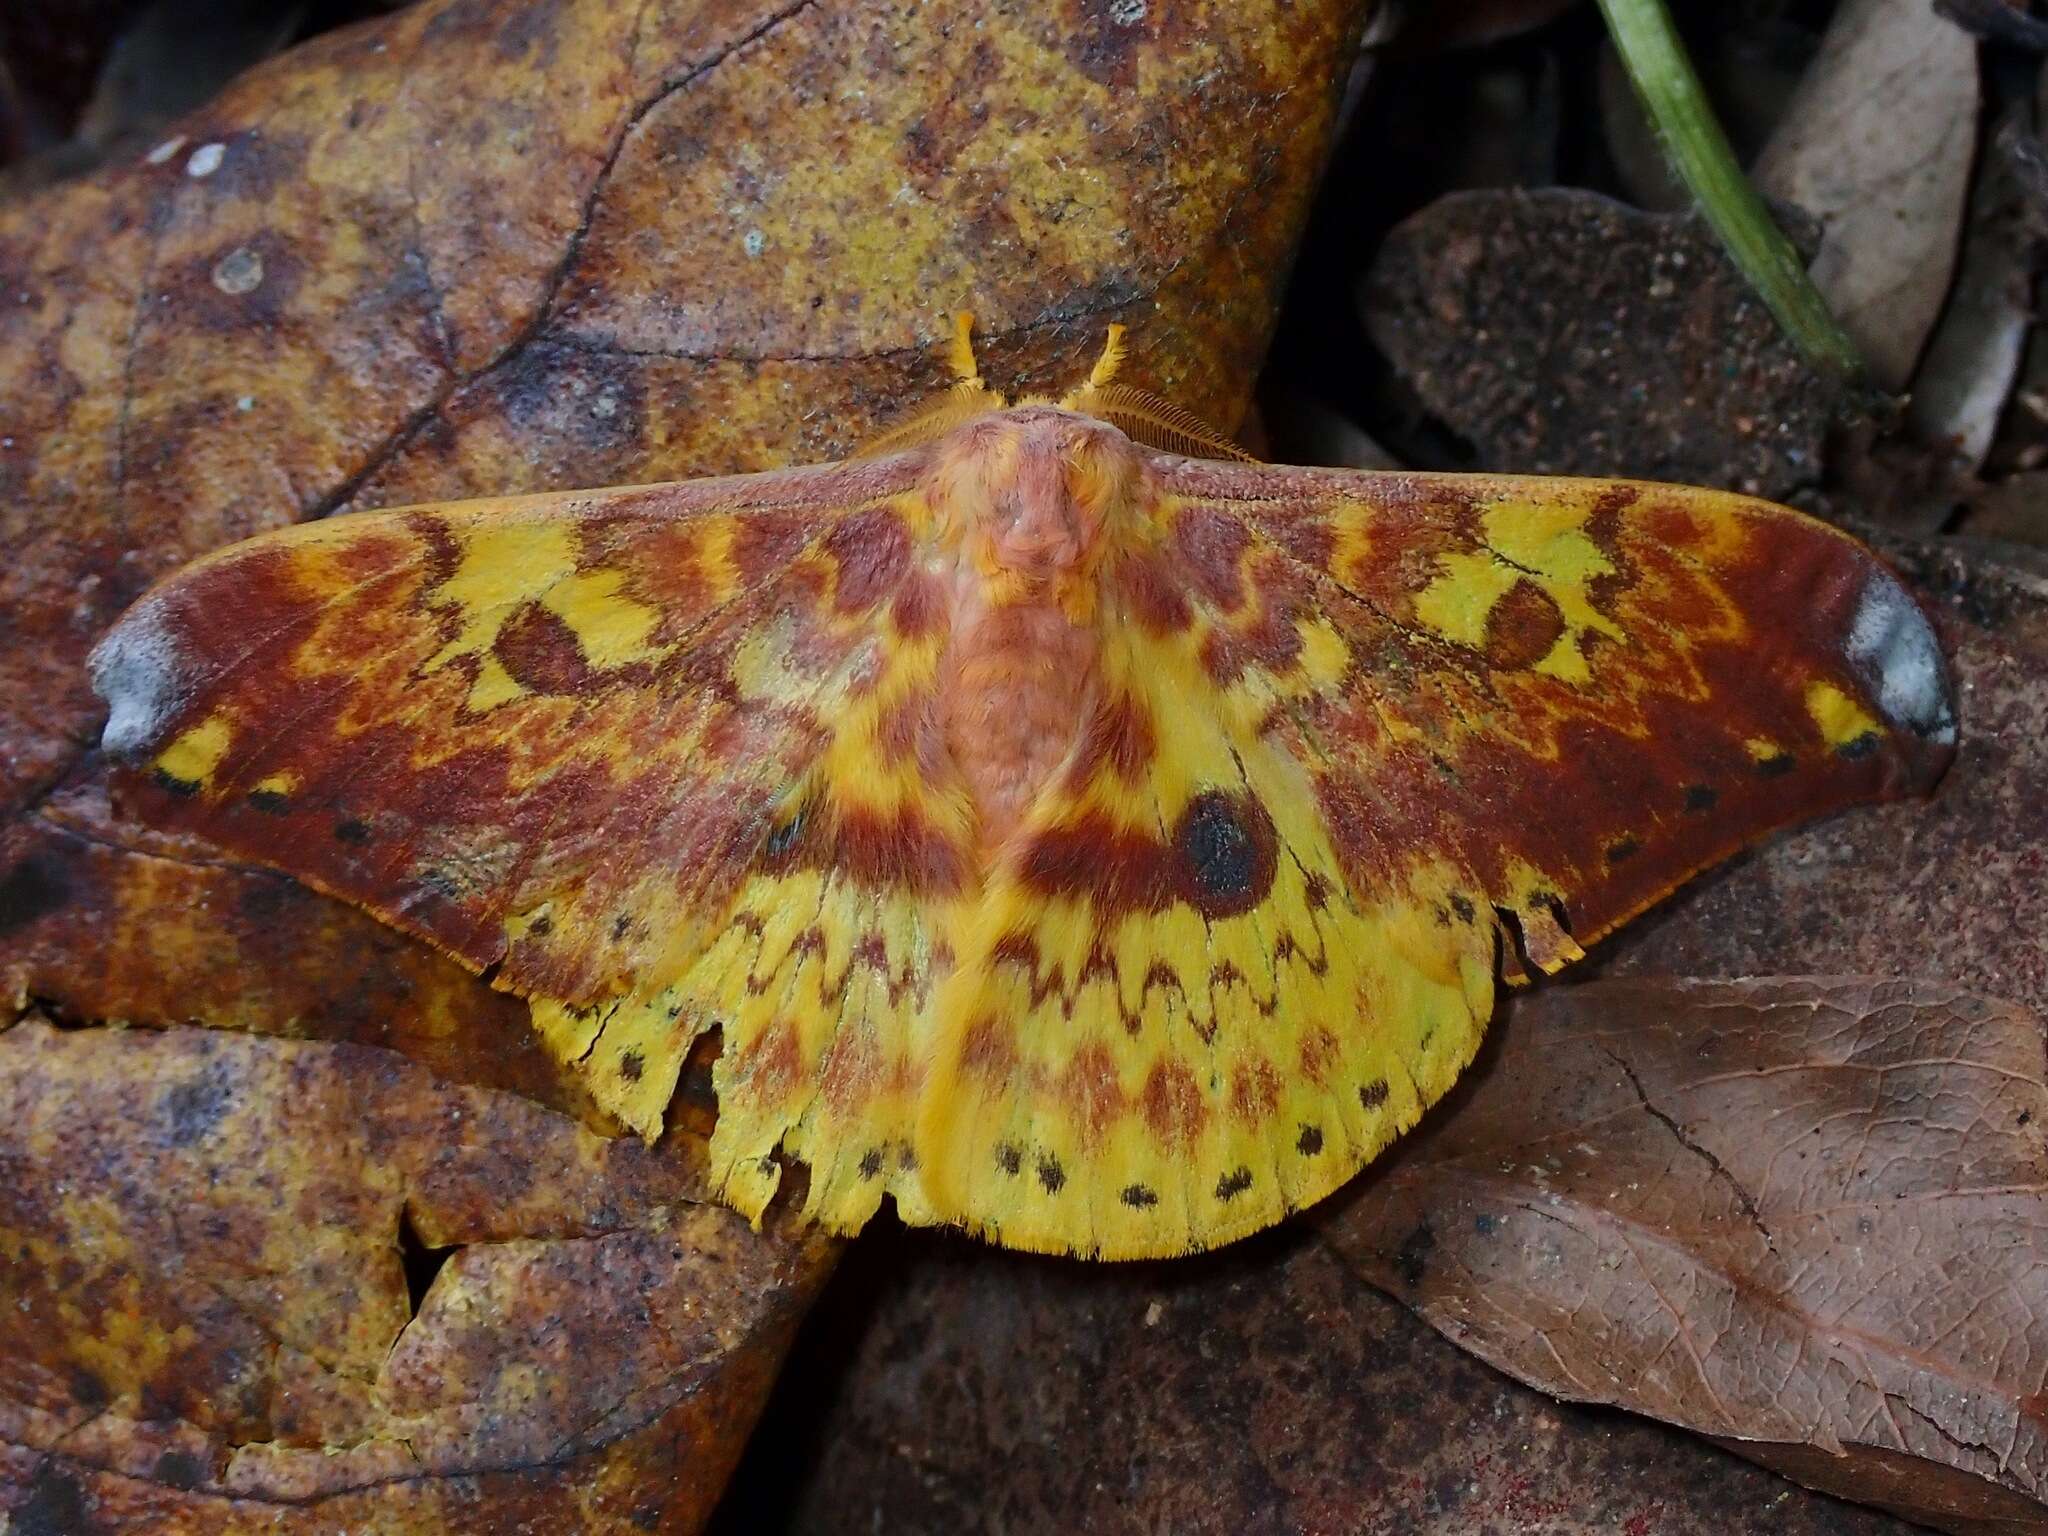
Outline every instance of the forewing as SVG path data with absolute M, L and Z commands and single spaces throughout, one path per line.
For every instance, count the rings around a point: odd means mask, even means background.
M 713 1022 L 730 1025 L 720 1072 L 734 1099 L 720 1125 L 724 1167 L 756 1210 L 773 1186 L 764 1103 L 784 1114 L 820 1076 L 836 1008 L 866 1018 L 868 976 L 891 972 L 904 988 L 929 952 L 906 881 L 840 854 L 907 789 L 904 775 L 859 781 L 847 769 L 896 697 L 929 686 L 934 622 L 905 585 L 923 516 L 912 463 L 897 459 L 784 474 L 356 515 L 284 530 L 196 563 L 144 597 L 94 654 L 94 680 L 111 705 L 106 747 L 142 770 L 129 786 L 151 816 L 353 901 L 532 1000 L 536 1026 L 563 1057 L 582 1062 L 599 1100 L 646 1135 L 657 1133 L 689 1040 Z M 800 1059 L 779 1076 L 761 1066 L 761 996 L 804 1025 Z M 900 1020 L 891 1018 L 886 1054 L 902 1055 Z M 792 939 L 788 913 L 816 917 Z
M 1188 462 L 1166 476 L 1174 552 L 1222 597 L 1232 623 L 1213 649 L 1214 676 L 1270 679 L 1283 690 L 1309 637 L 1326 633 L 1344 647 L 1342 675 L 1275 700 L 1267 725 L 1308 770 L 1339 854 L 1354 878 L 1395 878 L 1419 857 L 1444 859 L 1466 871 L 1468 899 L 1512 916 L 1521 932 L 1509 955 L 1550 971 L 1691 876 L 1776 827 L 1850 804 L 1927 790 L 1952 758 L 1957 726 L 1944 660 L 1927 618 L 1889 570 L 1855 539 L 1784 507 L 1722 492 L 1627 482 L 1291 471 L 1258 473 Z

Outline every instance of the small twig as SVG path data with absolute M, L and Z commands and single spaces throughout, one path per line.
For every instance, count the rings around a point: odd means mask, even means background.
M 1662 0 L 1599 0 L 1611 37 L 1666 153 L 1731 256 L 1807 360 L 1847 380 L 1864 375 L 1863 357 L 1812 283 L 1794 247 L 1772 220 L 1760 197 L 1744 175 L 1690 63 Z
M 2048 22 L 2034 18 L 2000 0 L 1934 0 L 1933 11 L 1974 36 L 2038 51 L 2048 51 Z

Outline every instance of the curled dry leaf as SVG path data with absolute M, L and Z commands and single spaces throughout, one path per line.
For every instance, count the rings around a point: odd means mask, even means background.
M 1698 983 L 1615 980 L 1543 991 L 1513 1007 L 1495 1055 L 1445 1116 L 1324 1228 L 1329 1243 L 1468 1349 L 1519 1378 L 1566 1399 L 1623 1405 L 1720 1438 L 1809 1482 L 1951 1530 L 2048 1528 L 2048 1422 L 2040 1407 L 2048 1380 L 2048 1098 L 2039 1018 L 1938 984 L 1837 980 Z
M 1811 271 L 1816 284 L 1862 350 L 1877 384 L 1895 391 L 1906 385 L 1951 285 L 1977 130 L 1979 90 L 1975 41 L 1921 0 L 1844 0 L 1830 26 L 1823 48 L 1753 171 L 1761 191 L 1802 208 L 1822 222 L 1825 235 Z
M 164 1030 L 0 1033 L 0 1092 L 36 1108 L 0 1124 L 0 1160 L 21 1199 L 66 1180 L 57 1205 L 12 1206 L 0 1309 L 38 1350 L 1 1383 L 0 1499 L 20 1530 L 228 1529 L 309 1497 L 348 1529 L 692 1528 L 747 1428 L 794 1311 L 830 1253 L 763 1247 L 671 1185 L 607 1226 L 603 1181 L 535 1191 L 497 1227 L 433 1215 L 418 1179 L 482 1142 L 539 1167 L 598 1117 L 532 1044 L 517 1004 L 357 914 L 191 844 L 147 837 L 107 816 L 82 655 L 150 578 L 241 534 L 336 511 L 433 497 L 652 480 L 828 457 L 871 433 L 943 369 L 925 344 L 947 309 L 978 309 L 990 376 L 1033 389 L 1126 321 L 1154 383 L 1227 426 L 1241 411 L 1322 154 L 1365 0 L 1140 7 L 1089 0 L 1046 12 L 801 0 L 424 0 L 385 22 L 332 35 L 257 70 L 139 159 L 1 210 L 0 218 L 0 800 L 0 1025 L 33 998 L 62 1021 L 127 1020 Z M 172 1144 L 149 1094 L 199 1060 L 234 1063 L 238 1139 Z M 391 1248 L 401 1207 L 425 1244 L 464 1243 L 409 1324 Z M 456 1314 L 504 1322 L 500 1353 L 452 1358 Z M 145 1259 L 133 1314 L 80 1288 Z M 321 1362 L 319 1412 L 288 1414 L 305 1354 Z M 298 1321 L 327 1313 L 357 1329 L 342 1347 Z M 535 1327 L 578 1342 L 572 1360 L 520 1340 Z M 685 1359 L 675 1330 L 703 1327 L 720 1341 Z M 250 1032 L 226 1041 L 178 1027 L 189 1021 Z M 90 1167 L 46 1141 L 60 1121 Z M 387 1128 L 375 1146 L 343 1134 L 365 1120 Z

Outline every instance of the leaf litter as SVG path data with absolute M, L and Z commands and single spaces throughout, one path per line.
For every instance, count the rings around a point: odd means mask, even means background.
M 568 283 L 547 297 L 565 240 L 612 208 L 623 236 L 643 214 L 591 194 L 624 112 L 662 68 L 657 49 L 638 56 L 643 72 L 631 81 L 605 68 L 588 75 L 602 109 L 572 123 L 551 144 L 568 192 L 552 203 L 515 175 L 492 183 L 534 198 L 526 242 L 487 254 L 454 242 L 459 223 L 442 224 L 465 197 L 459 178 L 413 165 L 413 203 L 431 238 L 392 247 L 413 284 L 394 286 L 383 314 L 343 288 L 311 289 L 276 316 L 193 307 L 169 280 L 192 265 L 194 293 L 247 304 L 283 292 L 276 279 L 290 270 L 252 235 L 262 223 L 236 224 L 248 200 L 284 195 L 294 181 L 238 156 L 244 130 L 278 126 L 264 117 L 261 89 L 236 87 L 226 114 L 200 120 L 160 167 L 120 167 L 50 203 L 50 251 L 91 249 L 101 256 L 92 283 L 62 264 L 31 264 L 36 278 L 63 289 L 62 325 L 36 334 L 98 338 L 67 361 L 88 366 L 10 422 L 8 448 L 18 453 L 25 421 L 38 443 L 65 443 L 63 456 L 0 460 L 14 508 L 9 532 L 48 538 L 29 562 L 30 585 L 13 592 L 2 705 L 32 700 L 6 735 L 10 781 L 27 803 L 47 796 L 27 819 L 9 827 L 0 861 L 0 976 L 17 997 L 58 995 L 60 1021 L 120 1017 L 175 1024 L 187 997 L 193 1014 L 255 1032 L 244 1037 L 254 1049 L 348 1054 L 354 1039 L 394 1045 L 430 1065 L 438 1092 L 484 1095 L 463 1103 L 465 1125 L 510 1114 L 519 1138 L 540 1135 L 514 1106 L 536 1100 L 559 1112 L 542 1141 L 595 1118 L 540 1062 L 493 1064 L 464 1041 L 501 1024 L 449 979 L 251 871 L 207 869 L 191 849 L 127 847 L 94 809 L 91 771 L 68 745 L 90 735 L 67 701 L 70 667 L 146 573 L 246 530 L 269 502 L 302 511 L 634 472 L 682 473 L 752 452 L 816 451 L 825 435 L 860 430 L 860 416 L 905 387 L 922 318 L 902 315 L 894 342 L 853 326 L 851 345 L 746 350 L 751 327 L 767 312 L 728 312 L 706 357 L 636 356 L 632 314 L 646 315 L 656 350 L 687 352 L 671 316 L 646 311 L 654 291 L 623 253 L 606 257 L 624 304 L 605 298 L 604 285 Z M 1173 1515 L 1182 1529 L 1252 1528 L 1289 1510 L 1296 1525 L 1365 1518 L 1376 1510 L 1415 1529 L 1465 1530 L 1481 1518 L 1522 1529 L 1878 1531 L 1889 1521 L 1774 1491 L 1770 1480 L 1645 1423 L 1587 1417 L 1485 1371 L 1351 1283 L 1327 1248 L 1282 1234 L 1252 1254 L 1184 1267 L 1186 1273 L 1050 1274 L 1044 1267 L 908 1246 L 884 1249 L 851 1283 L 870 1287 L 833 1351 L 867 1363 L 826 1409 L 853 1431 L 778 1493 L 790 1523 L 805 1529 L 840 1529 L 884 1490 L 899 1494 L 897 1529 L 959 1528 L 989 1514 L 986 1490 L 996 1488 L 1016 1519 L 1008 1528 L 1061 1529 L 1089 1472 L 1123 1482 L 1117 1503 L 1097 1505 L 1103 1527 Z M 2038 807 L 2045 785 L 2035 743 L 2048 738 L 2039 678 L 2048 670 L 2039 594 L 2023 574 L 2007 574 L 1986 536 L 2041 542 L 2039 494 L 2026 488 L 2048 453 L 2048 412 L 2030 410 L 2025 394 L 2040 377 L 2030 362 L 2014 385 L 1999 385 L 2016 314 L 2032 311 L 2007 301 L 1993 339 L 1955 349 L 1965 362 L 1936 366 L 1942 343 L 1929 344 L 1907 393 L 1935 398 L 1944 379 L 1967 385 L 1967 447 L 1989 414 L 1999 422 L 1981 468 L 1987 499 L 2007 484 L 2002 522 L 1965 515 L 1981 537 L 1940 544 L 1893 547 L 1948 620 L 1950 637 L 1963 643 L 1964 757 L 1924 827 L 1882 812 L 1807 831 L 1706 883 L 1609 957 L 1615 969 L 1648 968 L 1696 974 L 1873 970 L 1908 990 L 1897 1011 L 1978 1009 L 2011 1020 L 2004 997 L 2037 1011 L 2046 1007 L 2037 892 L 2044 888 Z M 1511 152 L 1480 150 L 1464 160 L 1487 175 L 1602 180 L 1588 173 L 1571 134 L 1574 85 L 1597 34 L 1581 17 L 1544 18 L 1549 6 L 1502 7 L 1474 25 L 1499 37 L 1535 22 L 1538 29 L 1471 53 L 1406 56 L 1371 80 L 1331 173 L 1334 199 L 1348 218 L 1333 219 L 1327 205 L 1304 248 L 1302 272 L 1268 373 L 1277 390 L 1337 404 L 1342 418 L 1314 429 L 1338 454 L 1391 451 L 1407 463 L 1528 469 L 1483 435 L 1445 431 L 1434 409 L 1450 409 L 1455 392 L 1419 400 L 1414 384 L 1444 353 L 1399 354 L 1360 371 L 1373 352 L 1347 299 L 1370 255 L 1372 219 L 1385 228 L 1431 199 L 1428 157 L 1389 155 L 1402 134 L 1458 114 L 1462 92 L 1480 89 L 1492 113 L 1467 114 L 1520 139 Z M 1846 156 L 1825 134 L 1781 135 L 1776 152 L 1806 166 L 1808 209 L 1841 248 L 1855 222 L 1828 210 L 1856 203 L 1913 208 L 1909 239 L 1859 235 L 1843 270 L 1879 264 L 1869 290 L 1901 294 L 1893 350 L 1916 355 L 1945 304 L 1953 322 L 1963 290 L 1934 277 L 1947 209 L 1949 247 L 1962 237 L 1962 212 L 1988 159 L 1978 146 L 1974 105 L 1937 124 L 1939 103 L 2003 99 L 1994 88 L 2011 55 L 1984 53 L 1980 76 L 1948 37 L 1921 30 L 1937 8 L 1905 4 L 1839 8 L 1824 56 L 1839 61 L 1811 71 L 1787 121 L 1814 123 L 1826 118 L 1880 130 Z M 1790 1413 L 1782 1401 L 1752 1409 L 1739 1392 L 1720 1390 L 1744 1421 L 1732 1430 L 1709 1429 L 1816 1486 L 1837 1486 L 1848 1468 L 1862 1481 L 1846 1489 L 1953 1529 L 2026 1529 L 2038 1523 L 2031 1444 L 2021 1434 L 2004 1457 L 1967 1446 L 1971 1424 L 1940 1419 L 1964 1444 L 1945 1453 L 1929 1438 L 1835 1435 L 1848 1460 L 1807 1432 L 1832 1419 Z M 122 1448 L 104 1443 L 94 1481 L 38 1453 L 4 1462 L 15 1517 L 41 1519 L 55 1530 L 114 1516 L 110 1482 L 138 1501 L 122 1520 L 166 1520 L 193 1477 L 219 1477 L 219 1449 L 260 1417 L 262 1376 L 209 1375 L 204 1353 L 153 1380 L 190 1407 L 204 1441 Z M 402 1325 L 423 1344 L 422 1319 L 495 1283 L 473 1268 L 500 1241 L 438 1214 L 380 1165 L 360 1174 L 376 1195 L 328 1182 L 342 1206 L 361 1206 L 373 1219 L 337 1251 L 366 1257 L 380 1243 L 393 1254 L 407 1229 L 423 1284 L 420 1316 Z M 325 1353 L 308 1444 L 344 1443 L 373 1420 L 337 1383 L 370 1369 L 371 1355 L 314 1339 Z M 1813 507 L 1849 520 L 1875 505 L 1852 487 L 1856 438 L 1816 433 L 1820 462 L 1791 491 Z M 1918 36 L 1935 63 L 1902 101 L 1874 93 L 1840 58 Z M 1174 366 L 1223 399 L 1256 357 L 1264 320 L 1255 314 L 1212 353 L 1180 359 Z M 1683 1160 L 1684 1148 L 1641 1102 L 1631 1112 L 1619 1076 L 1603 1079 L 1627 1126 L 1645 1146 L 1661 1132 L 1673 1148 L 1673 1170 L 1691 1169 L 1695 1190 L 1722 1197 L 1722 1232 L 1737 1232 L 1745 1218 L 1731 1191 Z M 1028 377 L 1037 360 L 1065 352 L 1065 309 L 1032 309 L 1028 282 L 1018 294 L 1009 359 Z M 816 418 L 793 434 L 777 424 L 778 398 L 798 380 L 833 374 L 852 403 L 843 419 Z M 789 1313 L 759 1314 L 759 1346 L 730 1356 L 720 1370 L 734 1383 L 734 1403 L 766 1390 Z M 118 1051 L 115 1031 L 53 1029 L 31 1016 L 6 1033 L 46 1073 L 60 1050 Z M 155 232 L 125 219 L 151 169 L 174 171 L 180 189 L 231 187 L 233 196 L 218 207 L 159 202 Z M 621 1456 L 618 1468 L 586 1479 L 579 1498 L 636 1515 L 635 1476 L 661 1479 L 675 1467 Z M 692 442 L 653 431 L 665 411 L 731 417 L 736 401 L 761 400 L 735 434 Z M 1395 1291 L 1409 1271 L 1429 1279 L 1452 1245 L 1432 1226 L 1430 1243 L 1412 1225 L 1392 1247 Z M 179 328 L 204 322 L 233 367 L 182 377 Z M 653 128 L 672 113 L 650 112 L 649 145 L 661 151 L 642 166 L 621 150 L 607 175 L 624 166 L 629 191 L 701 132 L 658 137 Z M 1511 388 L 1555 353 L 1521 344 L 1512 328 L 1496 338 L 1492 360 Z M 1041 1422 L 1044 1436 L 1071 1447 L 1035 1484 L 1020 1470 L 1019 1434 Z M 1135 1353 L 1091 1298 L 1130 1292 L 1144 1298 L 1128 1311 L 1157 1343 Z M 345 394 L 321 418 L 292 410 L 295 376 L 341 380 Z M 407 1310 L 403 1265 L 374 1264 L 377 1302 L 370 1316 L 398 1320 Z M 418 141 L 434 92 L 421 82 L 403 97 L 389 146 Z M 417 1088 L 352 1077 L 341 1091 L 366 1103 L 428 1102 Z M 1081 282 L 1096 303 L 1146 303 L 1145 287 L 1100 271 Z M 676 57 L 690 63 L 717 56 L 719 40 L 677 29 L 669 17 L 643 38 L 681 38 Z M 99 1408 L 85 1378 L 67 1378 L 52 1401 L 116 1426 L 124 1415 Z M 135 326 L 136 312 L 121 301 L 154 285 L 173 299 L 168 325 Z M 1646 442 L 1625 410 L 1598 419 L 1617 456 L 1642 455 Z M 185 1124 L 220 1096 L 167 1055 L 147 1072 L 163 1069 L 188 1088 Z M 1529 396 L 1556 417 L 1551 431 L 1568 444 L 1576 412 L 1593 409 L 1592 391 L 1571 401 Z M 1658 1107 L 1731 1169 L 1716 1126 Z M 493 57 L 506 62 L 515 92 L 540 78 L 518 67 L 517 39 L 492 38 Z M 1704 456 L 1694 478 L 1739 484 L 1741 458 Z M 1998 49 L 2026 45 L 2031 17 L 1995 6 L 2014 24 L 1992 29 Z M 210 953 L 196 914 L 229 912 L 230 942 Z M 198 1250 L 219 1257 L 235 1221 L 209 1213 Z M 1949 181 L 1916 175 L 1905 165 L 1908 145 L 1950 167 Z M 211 1318 L 200 1291 L 178 1279 L 168 1289 L 193 1319 Z M 2031 288 L 2035 255 L 2023 247 L 2006 259 L 2018 292 Z M 119 510 L 119 520 L 63 524 L 63 537 L 49 537 L 74 507 Z M 543 1413 L 517 1432 L 556 1437 L 590 1402 L 564 1419 Z M 918 1488 L 899 1482 L 891 1454 L 918 1447 Z M 1756 398 L 1745 384 L 1712 401 L 1735 418 Z M 261 333 L 278 363 L 253 362 L 232 349 Z M 140 1104 L 132 1072 L 113 1072 L 104 1092 Z M 588 1245 L 541 1220 L 527 1243 Z M 24 270 L 19 245 L 0 242 L 0 281 Z M 1528 293 L 1569 291 L 1569 272 L 1532 276 Z M 1593 1320 L 1613 1335 L 1653 1312 L 1620 1311 Z M 117 964 L 95 965 L 101 934 L 118 927 Z M 106 464 L 161 470 L 160 482 L 108 475 Z M 122 1239 L 121 1219 L 141 1223 L 140 1213 L 90 1228 L 96 1241 Z M 665 1210 L 688 1211 L 686 1178 L 668 1188 Z M 336 69 L 343 57 L 317 41 L 306 59 Z M 83 445 L 122 444 L 122 453 L 96 464 Z M 193 153 L 207 152 L 211 176 L 185 174 Z M 133 1042 L 183 1042 L 186 1032 L 137 1034 Z M 1775 18 L 1796 29 L 1811 23 L 1814 7 Z M 1374 187 L 1364 220 L 1347 188 Z M 343 271 L 315 248 L 305 270 Z M 256 257 L 232 264 L 227 288 L 214 280 L 237 250 Z M 1643 1384 L 1670 1388 L 1682 1375 L 1644 1373 Z M 1851 174 L 1867 192 L 1845 194 L 1830 179 Z M 361 217 L 306 205 L 308 220 Z M 361 974 L 366 999 L 351 1002 L 345 978 Z M 1784 1020 L 1782 997 L 1748 1004 Z M 872 1266 L 899 1259 L 907 1267 L 884 1281 Z M 1963 497 L 1943 485 L 1932 494 L 1945 510 Z M 572 1182 L 581 1199 L 625 1198 Z M 987 1318 L 1007 1318 L 1005 1334 L 987 1338 Z M 2029 1502 L 1995 1508 L 1979 1501 L 2011 1495 Z M 120 913 L 156 914 L 151 922 L 120 924 Z M 690 1474 L 715 1481 L 716 1456 Z M 341 365 L 331 375 L 318 372 L 323 350 Z M 590 424 L 625 420 L 601 440 Z M 1824 980 L 1839 988 L 1876 987 L 1873 981 Z M 83 1079 L 66 1092 L 94 1104 Z M 2009 1396 L 2017 1384 L 1994 1375 L 1990 1384 Z M 700 1515 L 717 1488 L 697 1487 Z M 233 1269 L 207 1273 L 233 1290 Z M 746 1508 L 745 1474 L 730 1509 Z M 816 1402 L 816 1376 L 805 1376 L 804 1396 Z M 277 1058 L 301 1064 L 325 1058 L 304 1053 Z M 808 1293 L 800 1283 L 789 1294 L 793 1311 Z M 302 975 L 286 956 L 312 955 Z M 1362 1402 L 1393 1409 L 1360 1417 Z M 1653 1392 L 1634 1406 L 1659 1412 Z M 31 1397 L 56 1379 L 45 1369 Z M 256 452 L 284 437 L 283 453 Z M 1360 180 L 1360 144 L 1372 175 Z

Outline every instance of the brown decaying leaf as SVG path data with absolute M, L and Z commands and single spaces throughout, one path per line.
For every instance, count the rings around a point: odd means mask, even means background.
M 236 536 L 314 515 L 431 497 L 643 481 L 822 458 L 849 448 L 941 378 L 928 342 L 954 306 L 977 308 L 989 376 L 1028 389 L 1067 375 L 1116 319 L 1132 326 L 1135 374 L 1227 426 L 1244 408 L 1367 0 L 1038 7 L 811 0 L 425 0 L 385 22 L 328 36 L 255 72 L 141 158 L 0 210 L 0 1030 L 30 999 L 67 1024 L 117 1018 L 152 1029 L 0 1032 L 0 1183 L 0 1419 L 0 1504 L 18 1532 L 306 1530 L 691 1530 L 703 1517 L 831 1250 L 761 1240 L 687 1200 L 700 1127 L 687 1104 L 652 1164 L 587 1140 L 597 1114 L 531 1041 L 519 1005 L 347 908 L 111 817 L 92 744 L 99 722 L 79 661 L 106 623 L 154 576 Z M 410 1324 L 395 1252 L 402 1209 L 425 1245 L 460 1245 Z M 201 1111 L 227 1082 L 220 1123 L 182 1141 L 166 1096 L 180 1082 Z M 438 1170 L 489 1154 L 452 1215 Z
M 1560 1398 L 1621 1405 L 1721 1438 L 1814 1484 L 1950 1530 L 2048 1529 L 2048 1194 L 2048 1100 L 2040 1019 L 1939 984 L 1826 979 L 1698 983 L 1615 980 L 1543 990 L 1512 1007 L 1493 1056 L 1422 1136 L 1322 1229 L 1334 1248 L 1480 1358 Z
M 1089 1270 L 1035 1264 L 913 1240 L 855 1258 L 865 1291 L 838 1291 L 791 1369 L 804 1385 L 781 1396 L 733 1494 L 724 1529 L 750 1530 L 759 1511 L 792 1509 L 795 1530 L 864 1532 L 879 1509 L 893 1532 L 1154 1531 L 1384 1530 L 1450 1536 L 1485 1530 L 1559 1536 L 1624 1530 L 1634 1536 L 1874 1536 L 1901 1530 L 1897 1520 L 1800 1492 L 1690 1436 L 1641 1420 L 1561 1404 L 1486 1370 L 1362 1283 L 1319 1236 L 1294 1226 L 1193 1264 Z M 2048 875 L 2040 815 L 2048 800 L 2048 583 L 1947 549 L 1895 541 L 1884 546 L 1941 615 L 1963 717 L 1960 756 L 1932 803 L 1859 811 L 1774 840 L 1696 885 L 1593 955 L 1606 970 L 1728 975 L 1859 970 L 2000 996 L 2048 1013 Z M 832 1343 L 855 1323 L 866 1329 L 850 1361 Z M 1887 1468 L 1874 1451 L 1856 1464 L 1875 1479 Z

